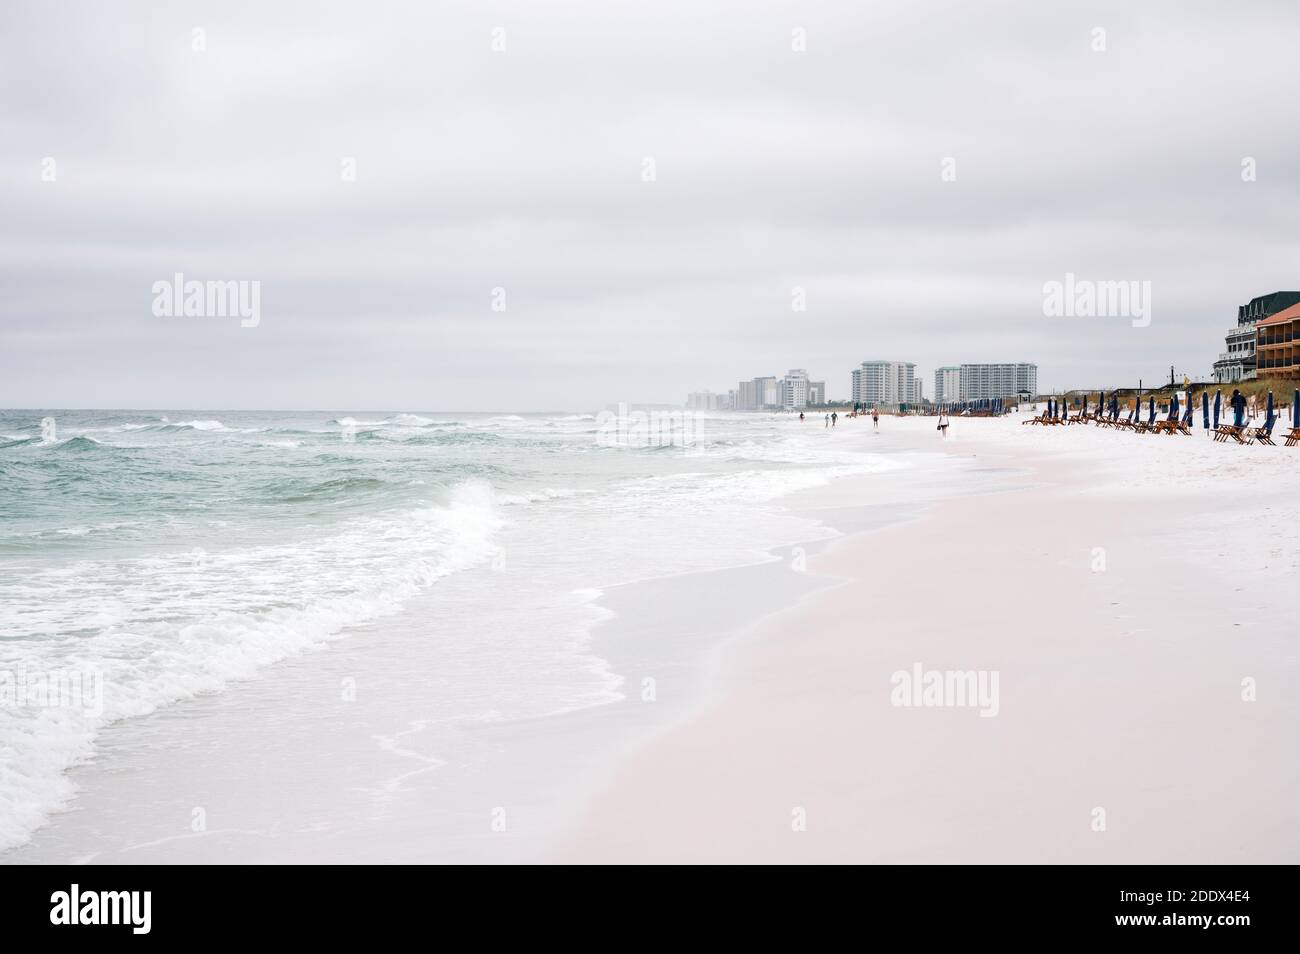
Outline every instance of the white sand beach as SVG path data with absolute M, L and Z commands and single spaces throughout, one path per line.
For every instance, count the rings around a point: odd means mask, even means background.
M 1031 469 L 1033 489 L 940 502 L 919 521 L 847 538 L 810 562 L 810 570 L 845 582 L 765 621 L 732 647 L 720 668 L 720 701 L 625 760 L 570 840 L 549 857 L 567 861 L 1082 863 L 1294 863 L 1300 859 L 1300 763 L 1295 757 L 1300 727 L 1300 503 L 1293 491 L 1300 460 L 1294 448 L 1221 446 L 1203 436 L 1147 436 L 1088 427 L 1022 428 L 1015 420 L 958 420 L 945 450 L 977 456 L 987 466 Z M 919 663 L 927 669 L 997 671 L 1000 707 L 987 719 L 975 709 L 891 706 L 891 674 Z M 889 418 L 884 428 L 923 443 L 933 439 L 933 420 Z

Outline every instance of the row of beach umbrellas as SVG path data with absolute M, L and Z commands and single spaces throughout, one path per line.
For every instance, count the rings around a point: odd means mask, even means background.
M 950 415 L 958 415 L 968 412 L 983 412 L 993 415 L 1001 415 L 1007 413 L 1007 406 L 1002 398 L 996 399 L 984 399 L 947 403 L 939 406 L 939 412 Z
M 1201 391 L 1203 426 L 1208 431 L 1212 428 L 1217 430 L 1223 407 L 1222 390 L 1217 390 L 1213 404 L 1213 422 L 1211 426 L 1211 411 L 1208 391 Z M 1112 421 L 1118 419 L 1120 412 L 1119 399 L 1113 391 L 1108 402 L 1106 392 L 1099 392 L 1097 406 L 1098 416 L 1109 416 Z M 1276 422 L 1274 396 L 1271 390 L 1267 393 L 1265 427 L 1270 427 Z M 1293 395 L 1291 414 L 1293 427 L 1300 428 L 1300 388 L 1296 388 Z M 1062 416 L 1065 412 L 1064 401 L 1049 397 L 1047 411 L 1050 418 Z M 1167 420 L 1179 421 L 1180 400 L 1176 392 L 1171 398 Z M 1193 402 L 1189 401 L 1181 419 L 1183 423 L 1189 426 L 1193 424 L 1194 418 Z M 1157 412 L 1154 393 L 1148 400 L 1148 424 L 1154 424 Z M 1081 414 L 1087 415 L 1089 411 L 1089 396 L 1085 393 L 1081 399 L 1076 398 L 1073 403 L 1081 406 Z M 1130 412 L 1129 420 L 1140 415 L 1141 397 Z

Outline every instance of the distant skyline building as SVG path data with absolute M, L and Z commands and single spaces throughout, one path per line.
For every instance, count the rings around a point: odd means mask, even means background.
M 775 409 L 782 406 L 782 380 L 772 376 L 763 376 L 739 382 L 736 391 L 736 399 L 732 407 L 737 410 L 752 410 Z
M 781 381 L 781 406 L 788 410 L 805 408 L 808 404 L 809 379 L 806 369 L 790 369 Z
M 883 361 L 864 361 L 859 368 L 853 369 L 851 377 L 851 401 L 870 406 L 894 406 L 907 403 L 920 403 L 922 390 L 915 374 L 915 364 L 911 362 Z
M 1225 350 L 1214 363 L 1213 374 L 1216 382 L 1223 384 L 1252 379 L 1257 376 L 1256 331 L 1257 323 L 1295 305 L 1300 303 L 1300 291 L 1279 291 L 1257 297 L 1239 307 L 1236 327 L 1230 328 L 1226 335 Z
M 935 370 L 934 401 L 939 404 L 950 403 L 960 400 L 960 366 L 947 366 Z
M 688 394 L 685 407 L 690 410 L 721 410 L 730 409 L 731 403 L 728 396 L 707 390 Z
M 1032 363 L 997 363 L 993 364 L 965 363 L 960 365 L 958 391 L 959 397 L 954 400 L 966 401 L 1014 397 L 1024 391 L 1031 395 L 1037 394 L 1037 365 Z
M 783 377 L 763 376 L 741 381 L 726 395 L 713 395 L 710 391 L 692 392 L 687 399 L 688 409 L 697 405 L 702 409 L 730 409 L 744 411 L 796 409 L 825 404 L 827 400 L 825 381 L 812 381 L 807 370 L 796 368 L 788 371 Z

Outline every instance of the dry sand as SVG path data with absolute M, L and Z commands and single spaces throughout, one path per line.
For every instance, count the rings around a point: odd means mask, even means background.
M 622 763 L 573 836 L 550 860 L 593 862 L 989 862 L 1101 863 L 1292 862 L 1299 861 L 1300 613 L 1296 596 L 1296 508 L 1275 476 L 1300 470 L 1279 448 L 1209 448 L 1207 438 L 1148 437 L 1080 428 L 1012 431 L 1004 421 L 989 442 L 949 444 L 990 464 L 1033 468 L 1032 490 L 941 502 L 920 521 L 848 538 L 812 561 L 809 569 L 848 581 L 765 621 L 727 653 L 719 672 L 720 702 L 660 736 Z M 891 675 L 920 663 L 926 670 L 997 671 L 999 707 L 991 718 L 970 707 L 900 707 L 891 704 Z M 1150 457 L 1205 478 L 1169 493 Z M 1127 493 L 1102 462 L 1128 456 Z M 1216 467 L 1236 475 L 1226 493 L 1207 492 Z M 980 433 L 981 422 L 958 421 L 956 433 Z M 1255 702 L 1243 699 L 1247 678 L 1257 683 Z

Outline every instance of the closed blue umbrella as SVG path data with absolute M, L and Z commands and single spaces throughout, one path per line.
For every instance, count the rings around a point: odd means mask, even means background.
M 1266 409 L 1265 428 L 1271 429 L 1274 422 L 1274 398 L 1273 393 L 1270 389 L 1267 394 Z
M 1218 431 L 1222 402 L 1222 394 L 1221 390 L 1216 390 L 1216 394 L 1213 407 L 1213 428 Z
M 1171 397 L 1169 408 L 1169 421 L 1175 421 L 1178 419 L 1179 401 L 1178 396 L 1175 392 Z
M 1149 414 L 1148 425 L 1154 424 L 1156 415 L 1156 408 L 1154 395 L 1151 395 L 1149 399 Z
M 1293 419 L 1292 423 L 1294 427 L 1300 428 L 1300 389 L 1296 389 L 1293 398 Z
M 1203 423 L 1204 429 L 1208 431 L 1210 428 L 1210 416 L 1208 391 L 1202 391 L 1202 403 Z

